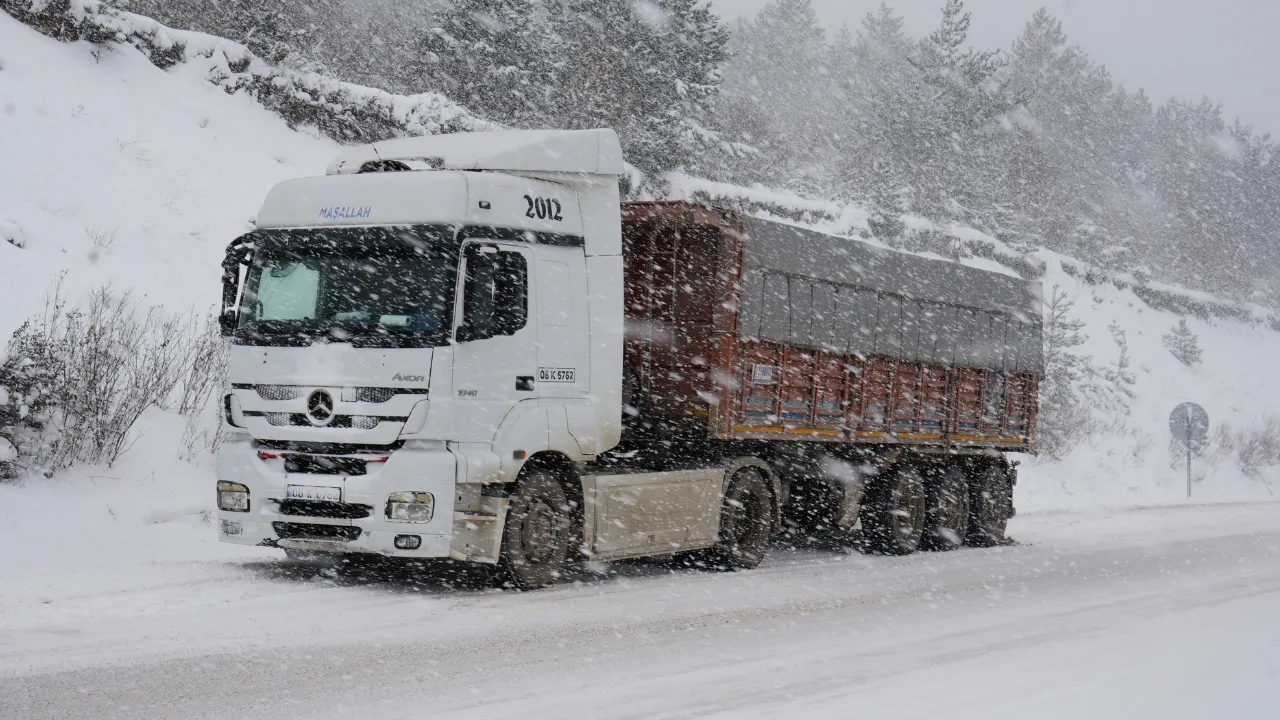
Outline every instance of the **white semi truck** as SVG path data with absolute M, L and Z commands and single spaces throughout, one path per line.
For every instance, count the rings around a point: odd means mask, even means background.
M 554 583 L 571 563 L 698 551 L 711 567 L 752 568 L 778 532 L 847 532 L 859 527 L 872 546 L 891 553 L 1001 541 L 1012 506 L 1013 467 L 1001 453 L 1032 448 L 1039 361 L 1039 285 L 687 203 L 619 203 L 623 155 L 612 130 L 478 133 L 396 140 L 348 149 L 323 176 L 282 182 L 269 193 L 253 231 L 230 244 L 224 265 L 222 326 L 232 343 L 230 383 L 222 405 L 231 438 L 220 450 L 217 472 L 218 532 L 222 541 L 282 548 L 290 554 L 357 553 L 495 563 L 522 589 Z

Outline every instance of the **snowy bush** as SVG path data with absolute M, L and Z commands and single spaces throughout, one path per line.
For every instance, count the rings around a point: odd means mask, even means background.
M 1214 441 L 1219 451 L 1234 455 L 1242 471 L 1252 477 L 1259 477 L 1261 470 L 1265 468 L 1280 465 L 1280 417 L 1272 413 L 1265 413 L 1254 425 L 1238 431 L 1225 424 L 1218 427 L 1215 433 Z
M 145 410 L 152 407 L 167 408 L 175 389 L 181 388 L 179 408 L 186 416 L 197 416 L 209 406 L 209 399 L 224 370 L 223 350 L 212 340 L 208 321 L 203 328 L 190 317 L 141 306 L 128 292 L 118 293 L 108 286 L 91 291 L 82 305 L 70 308 L 56 286 L 43 314 L 25 324 L 12 336 L 0 374 L 6 402 L 0 403 L 0 434 L 15 446 L 17 457 L 7 463 L 12 476 L 15 464 L 48 473 L 82 463 L 111 465 L 129 445 L 133 426 Z
M 16 222 L 0 218 L 0 242 L 5 242 L 18 248 L 22 248 L 26 247 L 26 238 L 22 228 Z
M 1202 352 L 1198 342 L 1198 337 L 1189 328 L 1185 319 L 1180 319 L 1178 324 L 1167 334 L 1162 337 L 1165 346 L 1175 358 L 1184 364 L 1190 366 L 1200 362 Z
M 4 446 L 0 459 L 0 480 L 11 480 L 18 476 L 23 453 L 19 450 L 29 450 L 37 446 L 56 399 L 54 393 L 54 378 L 47 368 L 26 355 L 21 349 L 30 331 L 30 324 L 24 324 L 14 335 L 7 354 L 0 358 L 0 439 Z

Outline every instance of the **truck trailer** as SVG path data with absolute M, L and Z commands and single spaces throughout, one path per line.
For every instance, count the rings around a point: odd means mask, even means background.
M 408 558 L 443 558 L 495 565 L 520 589 L 553 584 L 573 563 L 681 553 L 710 568 L 753 569 L 779 534 L 862 539 L 874 551 L 897 554 L 1004 542 L 1017 467 L 1005 454 L 1034 451 L 1037 388 L 1042 372 L 1040 284 L 692 202 L 619 202 L 624 156 L 612 130 L 473 133 L 394 140 L 348 149 L 320 176 L 282 182 L 270 191 L 252 231 L 230 243 L 224 262 L 221 325 L 231 344 L 230 384 L 221 404 L 228 433 L 217 466 L 218 533 L 222 541 L 282 548 L 290 555 L 361 553 Z

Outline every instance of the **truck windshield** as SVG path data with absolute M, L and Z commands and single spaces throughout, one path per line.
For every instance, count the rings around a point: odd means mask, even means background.
M 244 283 L 236 339 L 243 344 L 307 345 L 318 339 L 379 347 L 428 347 L 446 343 L 451 329 L 459 250 L 451 227 L 429 226 L 389 228 L 337 228 L 259 231 L 252 236 L 256 249 Z

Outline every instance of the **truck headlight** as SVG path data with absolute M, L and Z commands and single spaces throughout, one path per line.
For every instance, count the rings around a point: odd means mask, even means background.
M 249 489 L 245 485 L 233 482 L 219 481 L 217 484 L 218 506 L 220 510 L 235 512 L 250 512 L 250 502 Z
M 432 519 L 434 511 L 434 498 L 432 494 L 423 492 L 398 492 L 388 495 L 386 510 L 386 520 L 393 522 L 418 523 L 426 523 Z

